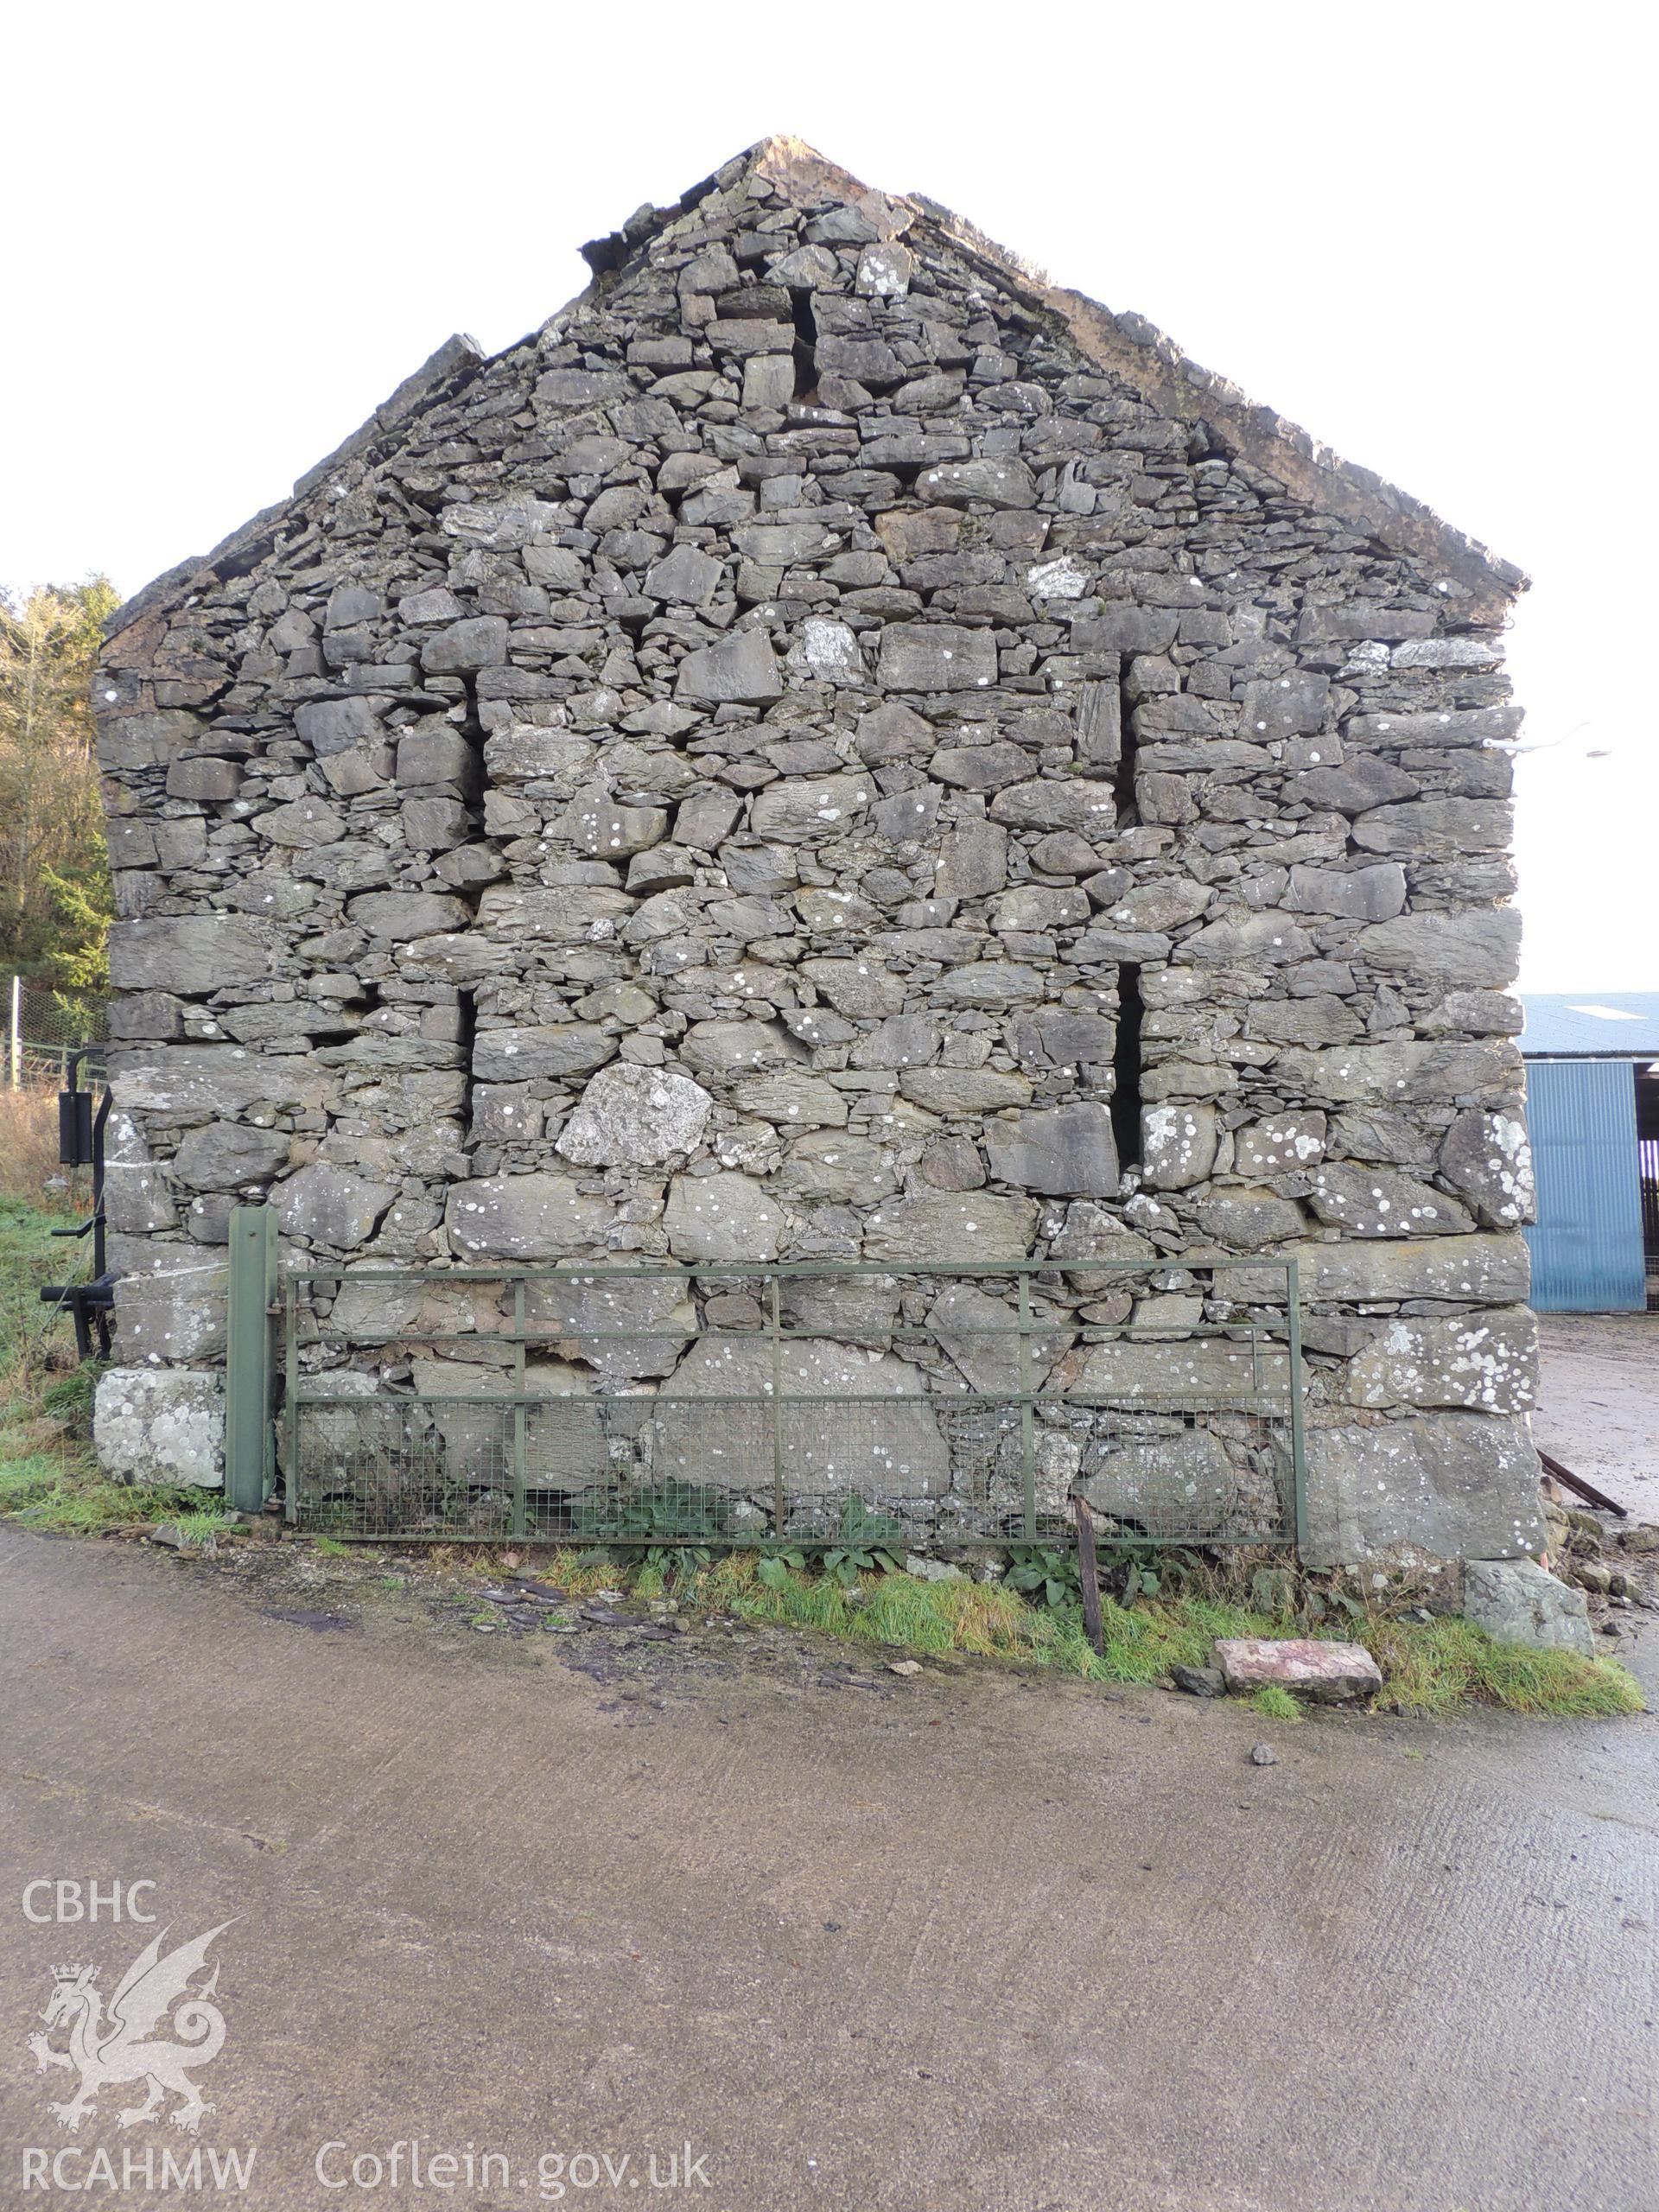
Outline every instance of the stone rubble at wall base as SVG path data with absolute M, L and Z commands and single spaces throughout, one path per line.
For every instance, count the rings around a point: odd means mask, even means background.
M 1531 1558 L 1468 1559 L 1464 1561 L 1463 1611 L 1467 1618 L 1497 1639 L 1539 1649 L 1563 1648 L 1587 1657 L 1596 1654 L 1584 1592 L 1563 1583 Z
M 1042 1289 L 1069 1329 L 1078 1376 L 1118 1323 L 1240 1322 L 1275 1305 L 1268 1268 L 1205 1284 L 1192 1264 L 1237 1255 L 1300 1262 L 1307 1306 L 1313 1555 L 1354 1558 L 1399 1545 L 1507 1558 L 1538 1546 L 1525 1215 L 1507 751 L 1517 728 L 1499 638 L 1520 575 L 1195 366 L 1145 324 L 1051 288 L 932 203 L 872 193 L 792 142 L 769 141 L 588 251 L 595 283 L 536 334 L 491 359 L 453 340 L 283 502 L 121 611 L 95 686 L 118 907 L 111 1205 L 120 1370 L 99 1388 L 99 1448 L 111 1467 L 213 1466 L 207 1372 L 224 1351 L 225 1242 L 232 1205 L 270 1198 L 289 1257 L 372 1266 L 529 1261 L 1069 1257 Z M 1124 1160 L 1111 1109 L 1127 968 L 1138 971 L 1142 1129 Z M 372 1328 L 369 1285 L 352 1371 L 402 1379 L 421 1339 Z M 1132 1299 L 1075 1262 L 1116 1255 L 1157 1263 Z M 1155 1341 L 1116 1350 L 1120 1388 L 1156 1365 Z

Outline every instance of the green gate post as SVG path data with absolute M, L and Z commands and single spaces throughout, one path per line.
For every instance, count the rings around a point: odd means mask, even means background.
M 513 1284 L 514 1391 L 512 1456 L 512 1506 L 511 1535 L 516 1539 L 527 1535 L 527 1498 L 526 1313 L 525 1286 L 522 1276 Z
M 772 1380 L 770 1408 L 772 1452 L 773 1496 L 772 1505 L 773 1536 L 781 1542 L 785 1535 L 787 1523 L 784 1441 L 782 1430 L 783 1361 L 779 1279 L 775 1272 L 769 1276 L 769 1307 Z
M 1294 1259 L 1287 1262 L 1287 1349 L 1291 1402 L 1294 1539 L 1299 1552 L 1305 1549 L 1308 1540 L 1300 1300 L 1299 1263 Z
M 276 1283 L 276 1249 L 271 1210 L 264 1206 L 233 1207 L 230 1217 L 226 1418 L 226 1498 L 231 1510 L 254 1515 L 263 1509 L 268 1488 L 268 1457 L 273 1375 L 270 1307 Z
M 1027 1542 L 1034 1542 L 1037 1534 L 1034 1440 L 1034 1402 L 1032 1390 L 1030 1328 L 1032 1320 L 1029 1274 L 1022 1270 L 1018 1278 L 1018 1379 L 1020 1399 L 1021 1458 L 1024 1534 Z

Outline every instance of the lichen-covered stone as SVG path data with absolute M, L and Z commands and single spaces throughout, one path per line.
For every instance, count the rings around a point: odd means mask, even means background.
M 1315 1166 L 1324 1156 L 1327 1129 L 1326 1116 L 1317 1112 L 1278 1115 L 1242 1128 L 1236 1135 L 1236 1165 L 1242 1173 L 1265 1176 L 1290 1173 Z
M 716 1261 L 771 1260 L 778 1256 L 784 1242 L 785 1215 L 779 1198 L 768 1195 L 759 1182 L 744 1173 L 731 1172 L 700 1176 L 677 1175 L 671 1185 L 664 1222 L 670 1252 L 677 1259 Z
M 1505 1413 L 1526 1412 L 1535 1404 L 1537 1390 L 1537 1330 L 1530 1312 L 1520 1308 L 1438 1319 L 1390 1319 L 1366 1350 L 1349 1363 L 1345 1393 L 1351 1403 L 1369 1407 L 1453 1407 Z
M 586 1085 L 580 1102 L 556 1141 L 556 1149 L 563 1158 L 582 1166 L 652 1166 L 696 1147 L 714 1103 L 709 1093 L 690 1077 L 662 1068 L 622 1064 L 602 1068 Z
M 1093 1404 L 1128 1407 L 1195 1408 L 1212 1400 L 1236 1399 L 1254 1388 L 1255 1353 L 1249 1341 L 1205 1337 L 1166 1342 L 1109 1341 L 1079 1348 L 1063 1363 L 1058 1376 L 1069 1396 Z
M 734 702 L 763 704 L 782 695 L 782 673 L 766 632 L 753 628 L 738 631 L 730 637 L 689 656 L 681 664 L 676 694 L 681 699 L 711 704 Z
M 1547 1541 L 1540 1509 L 1538 1457 L 1522 1418 L 1462 1411 L 1429 1413 L 1381 1421 L 1375 1426 L 1313 1427 L 1306 1436 L 1308 1539 L 1303 1554 L 1313 1565 L 1363 1559 L 1408 1545 L 1446 1557 L 1515 1558 L 1536 1550 Z
M 209 1254 L 194 1243 L 111 1235 L 107 1246 L 109 1263 L 118 1277 L 115 1301 L 116 1338 L 124 1362 L 190 1366 L 223 1359 L 226 1340 L 226 1270 L 222 1255 Z
M 893 1500 L 943 1496 L 950 1484 L 950 1456 L 940 1427 L 925 1403 L 924 1377 L 913 1364 L 891 1355 L 829 1341 L 795 1337 L 785 1345 L 780 1407 L 775 1415 L 781 1449 L 796 1491 L 818 1494 L 834 1509 L 848 1492 L 875 1489 Z M 773 1351 L 765 1337 L 710 1335 L 694 1344 L 664 1387 L 666 1402 L 658 1413 L 660 1467 L 672 1478 L 710 1485 L 763 1488 L 771 1479 L 774 1413 L 766 1404 L 713 1404 L 705 1414 L 695 1407 L 698 1399 L 774 1397 Z M 837 1417 L 836 1399 L 876 1402 L 847 1407 Z
M 602 1388 L 613 1389 L 642 1379 L 671 1375 L 697 1331 L 697 1315 L 689 1284 L 675 1273 L 645 1277 L 573 1270 L 553 1281 L 533 1282 L 526 1286 L 526 1328 L 573 1345 Z
M 1385 973 L 1399 970 L 1455 987 L 1503 988 L 1514 979 L 1519 965 L 1521 917 L 1514 908 L 1500 908 L 1458 915 L 1413 914 L 1375 924 L 1360 936 L 1354 949 L 1362 961 Z
M 1074 1340 L 1046 1299 L 1031 1301 L 1028 1319 L 1022 1324 L 1016 1295 L 994 1296 L 976 1283 L 962 1282 L 945 1286 L 926 1315 L 929 1326 L 975 1392 L 988 1397 L 1011 1397 L 1041 1389 L 1056 1362 Z
M 193 1191 L 230 1191 L 266 1180 L 288 1162 L 292 1141 L 286 1134 L 228 1122 L 213 1123 L 186 1132 L 173 1159 L 172 1175 Z
M 1314 1169 L 1311 1176 L 1311 1204 L 1320 1220 L 1338 1225 L 1357 1237 L 1461 1234 L 1475 1225 L 1464 1206 L 1441 1191 L 1389 1169 L 1356 1166 L 1349 1163 L 1327 1161 Z
M 458 1258 L 478 1264 L 492 1260 L 531 1262 L 560 1258 L 601 1249 L 612 1214 L 605 1200 L 582 1195 L 572 1176 L 558 1173 L 531 1173 L 456 1183 L 450 1191 L 444 1222 L 450 1247 Z
M 1119 1171 L 1109 1109 L 1095 1103 L 1085 1102 L 1042 1113 L 1020 1113 L 988 1126 L 985 1136 L 987 1157 L 994 1174 L 1001 1181 L 1049 1195 L 1089 1197 L 1114 1195 L 1118 1188 Z
M 353 1250 L 371 1236 L 397 1193 L 391 1186 L 372 1181 L 342 1167 L 322 1164 L 304 1167 L 281 1184 L 272 1194 L 283 1234 L 333 1250 Z
M 615 1056 L 618 1039 L 596 1027 L 578 1021 L 526 1028 L 492 1029 L 480 1032 L 474 1042 L 472 1062 L 474 1077 L 484 1082 L 524 1081 L 543 1077 L 563 1079 L 585 1077 Z
M 99 1465 L 112 1479 L 140 1485 L 216 1488 L 224 1484 L 224 1379 L 219 1372 L 173 1367 L 111 1368 L 99 1377 L 94 1402 L 93 1438 Z
M 899 1202 L 884 1205 L 868 1217 L 865 1237 L 866 1256 L 892 1262 L 906 1258 L 931 1262 L 999 1262 L 1027 1257 L 1036 1222 L 1036 1207 L 1031 1201 L 983 1192 L 962 1194 L 923 1191 Z
M 258 982 L 271 973 L 272 959 L 269 935 L 253 921 L 229 916 L 186 918 L 119 920 L 111 925 L 110 938 L 111 978 L 114 988 L 123 990 L 161 989 L 184 994 L 203 994 Z
M 1190 1189 L 1205 1182 L 1214 1165 L 1219 1136 L 1215 1109 L 1204 1103 L 1163 1104 L 1145 1112 L 1142 1128 L 1142 1162 L 1147 1183 L 1156 1189 L 1173 1191 Z
M 1440 1173 L 1468 1202 L 1484 1224 L 1497 1229 L 1517 1228 L 1533 1219 L 1536 1192 L 1526 1124 L 1518 1116 L 1470 1109 L 1458 1115 L 1448 1128 L 1438 1154 Z
M 1464 1564 L 1464 1616 L 1497 1640 L 1541 1649 L 1564 1649 L 1590 1658 L 1596 1654 L 1584 1592 L 1564 1584 L 1532 1558 L 1468 1558 Z
M 1207 1240 L 1229 1250 L 1252 1250 L 1299 1238 L 1307 1225 L 1299 1205 L 1268 1192 L 1246 1190 L 1218 1192 L 1197 1208 L 1198 1224 Z
M 1299 1262 L 1302 1297 L 1324 1302 L 1372 1306 L 1427 1298 L 1462 1308 L 1523 1303 L 1531 1282 L 1528 1245 L 1519 1235 L 1478 1233 L 1440 1237 L 1300 1244 L 1280 1256 Z M 1282 1281 L 1242 1270 L 1230 1278 L 1241 1295 L 1261 1300 L 1283 1299 Z
M 1176 1435 L 1119 1442 L 1092 1457 L 1078 1491 L 1096 1512 L 1107 1516 L 1127 1534 L 1200 1541 L 1234 1534 L 1241 1502 L 1237 1474 L 1220 1438 L 1203 1429 Z

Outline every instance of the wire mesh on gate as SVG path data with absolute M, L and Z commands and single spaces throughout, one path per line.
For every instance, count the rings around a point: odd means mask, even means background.
M 38 989 L 19 986 L 7 998 L 5 1016 L 8 1030 L 7 1068 L 23 1084 L 63 1083 L 70 1055 L 103 1039 L 107 1033 L 107 1002 L 88 995 Z M 104 1049 L 99 1046 L 81 1062 L 83 1081 L 102 1081 L 105 1074 Z
M 1301 1459 L 1299 1313 L 1294 1263 L 1049 1262 L 949 1266 L 837 1262 L 432 1270 L 311 1270 L 289 1276 L 284 1300 L 286 1395 L 277 1439 L 290 1519 L 346 1536 L 444 1539 L 522 1536 L 612 1543 L 888 1541 L 921 1546 L 1031 1540 L 1068 1529 L 1073 1495 L 1087 1498 L 1109 1539 L 1159 1544 L 1273 1543 L 1296 1535 Z M 1189 1312 L 1178 1327 L 1166 1319 L 1172 1280 Z

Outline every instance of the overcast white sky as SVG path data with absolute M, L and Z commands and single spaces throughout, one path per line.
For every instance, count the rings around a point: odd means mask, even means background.
M 497 349 L 535 326 L 586 281 L 575 248 L 648 200 L 665 201 L 761 135 L 792 130 L 874 186 L 927 192 L 1074 288 L 1151 317 L 1192 353 L 1529 570 L 1510 651 L 1533 747 L 1519 773 L 1526 988 L 1659 990 L 1653 925 L 1659 764 L 1653 733 L 1651 540 L 1659 505 L 1653 407 L 1652 46 L 1636 8 L 1388 4 L 994 4 L 779 7 L 341 0 L 92 3 L 12 19 L 0 187 L 10 215 L 0 393 L 0 584 L 109 574 L 124 593 L 229 532 L 336 443 L 453 329 Z

